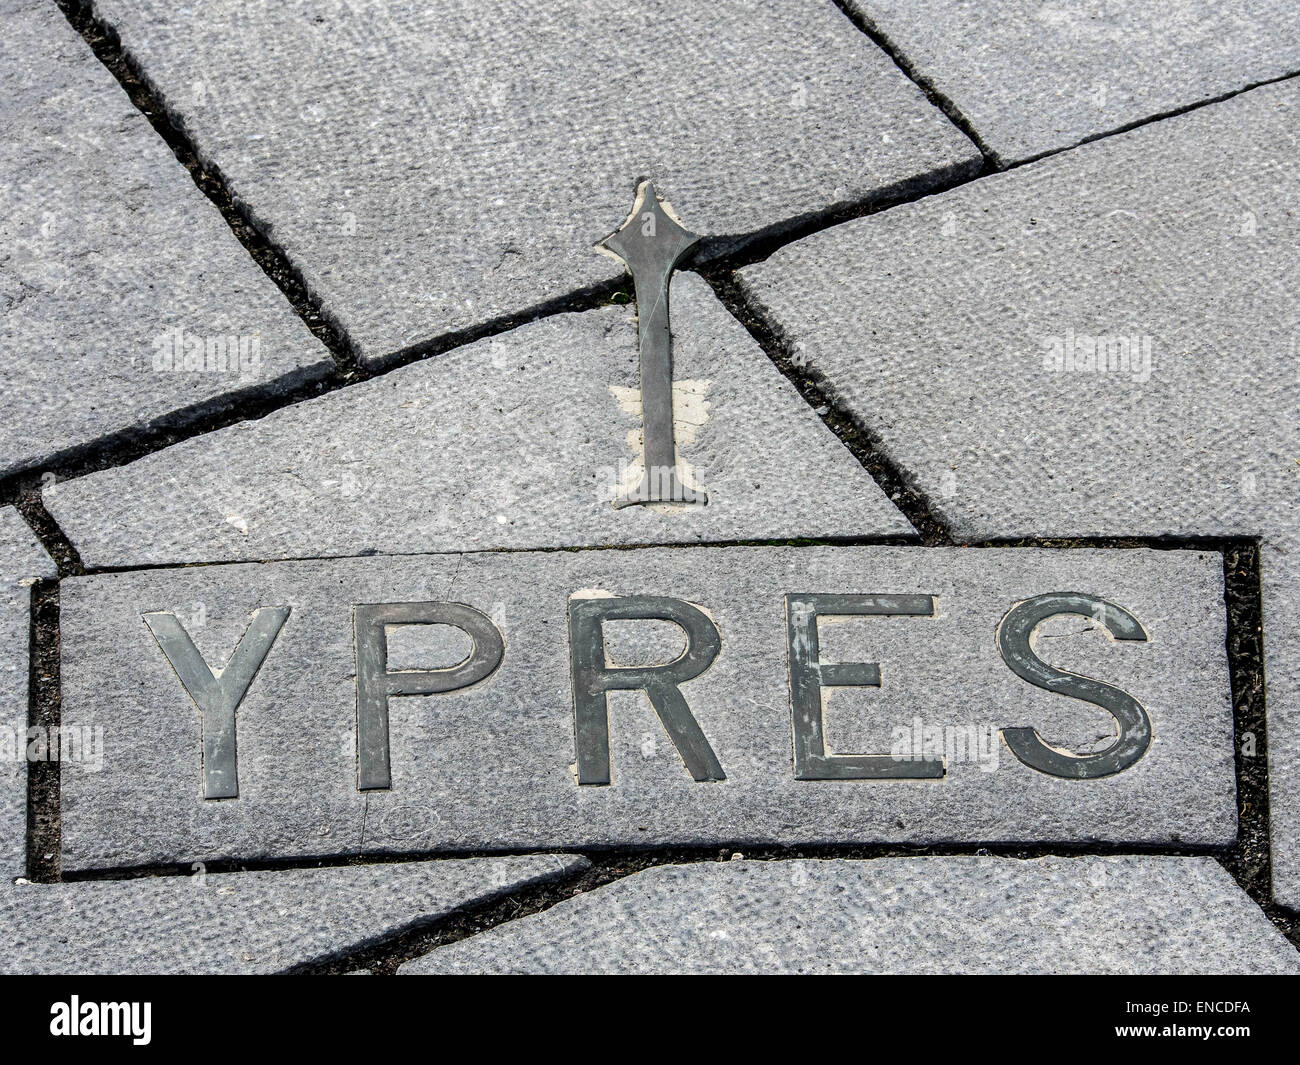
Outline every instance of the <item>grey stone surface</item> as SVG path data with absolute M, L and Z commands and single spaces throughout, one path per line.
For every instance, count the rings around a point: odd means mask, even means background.
M 62 785 L 64 869 L 239 857 L 693 843 L 1053 840 L 1211 845 L 1235 838 L 1234 770 L 1219 557 L 1199 552 L 995 549 L 697 547 L 617 551 L 464 554 L 194 567 L 72 578 L 62 582 L 63 722 L 106 730 L 103 771 L 65 774 Z M 567 613 L 573 597 L 663 595 L 698 605 L 721 632 L 721 654 L 681 691 L 725 771 L 725 781 L 694 781 L 642 692 L 612 692 L 608 700 L 613 784 L 577 785 Z M 941 780 L 795 781 L 784 596 L 800 592 L 912 592 L 937 596 L 934 618 L 825 618 L 819 625 L 823 660 L 880 662 L 882 687 L 828 691 L 824 736 L 831 751 L 892 753 L 900 729 L 977 727 L 981 747 L 950 751 L 948 775 Z M 461 602 L 493 618 L 506 649 L 499 669 L 473 687 L 438 695 L 389 699 L 392 789 L 359 791 L 353 603 Z M 1083 755 L 1107 747 L 1115 736 L 1112 718 L 1095 706 L 1033 687 L 1012 673 L 996 651 L 995 630 L 1013 603 L 1058 589 L 1098 595 L 1132 612 L 1150 634 L 1147 643 L 1111 642 L 1089 618 L 1066 617 L 1045 623 L 1036 637 L 1043 658 L 1066 670 L 1111 681 L 1141 701 L 1153 723 L 1154 740 L 1144 758 L 1123 772 L 1095 781 L 1064 780 L 1031 770 L 1010 754 L 995 730 L 1032 723 L 1054 745 Z M 213 669 L 226 662 L 258 607 L 291 604 L 291 614 L 236 713 L 239 798 L 203 801 L 199 712 L 141 619 L 144 612 L 174 611 Z M 681 655 L 683 637 L 666 622 L 609 622 L 605 655 L 615 665 L 658 664 Z M 439 641 L 397 641 L 393 668 L 449 666 L 429 650 Z
M 54 455 L 101 437 L 154 423 L 170 413 L 254 388 L 263 390 L 321 375 L 333 364 L 274 285 L 260 270 L 169 149 L 51 2 L 2 0 L 6 32 L 0 42 L 0 90 L 6 134 L 0 147 L 0 242 L 4 247 L 0 292 L 0 475 L 40 464 Z M 218 343 L 242 336 L 248 355 L 224 370 L 160 369 L 176 329 L 184 342 L 211 343 L 215 368 Z
M 1295 298 L 1300 262 L 1300 84 L 1293 81 L 1249 91 L 1230 100 L 819 234 L 744 272 L 742 281 L 814 373 L 822 376 L 962 539 L 1038 536 L 1261 536 L 1274 881 L 1277 900 L 1300 909 L 1300 641 L 1294 620 L 1300 588 L 1296 499 L 1300 478 L 1300 396 L 1294 370 L 1300 343 L 1300 307 Z M 1120 346 L 1106 343 L 1105 371 L 1059 368 L 1056 347 L 1098 338 L 1134 337 L 1150 348 L 1150 365 L 1111 368 Z
M 4 580 L 25 582 L 35 578 L 47 578 L 56 576 L 57 568 L 32 530 L 13 506 L 0 507 L 0 574 Z
M 26 867 L 26 783 L 25 738 L 28 721 L 29 639 L 31 586 L 37 579 L 55 576 L 55 566 L 16 510 L 10 506 L 0 508 L 0 882 L 23 873 Z
M 673 281 L 676 434 L 681 461 L 708 493 L 709 504 L 614 508 L 614 498 L 635 485 L 642 469 L 636 322 L 630 306 L 556 316 L 307 402 L 171 447 L 123 467 L 60 483 L 44 494 L 48 506 L 90 567 L 477 549 L 882 535 L 915 536 L 909 523 L 697 276 L 686 274 Z
M 8 974 L 269 974 L 352 950 L 521 886 L 582 870 L 585 859 L 560 854 L 252 872 L 210 873 L 94 882 L 0 884 L 0 972 Z
M 1022 0 L 847 0 L 847 5 L 877 30 L 918 75 L 948 98 L 1002 163 L 1026 159 L 1300 70 L 1300 8 L 1287 0 L 1138 0 L 1074 0 L 1067 4 Z
M 1136 857 L 1061 858 L 931 857 L 842 860 L 732 861 L 656 867 L 440 949 L 402 966 L 400 974 L 594 973 L 1183 974 L 1294 974 L 1300 972 L 1300 956 L 1218 863 L 1208 858 Z
M 693 231 L 714 236 L 746 234 L 890 189 L 916 187 L 976 165 L 974 146 L 834 6 L 821 0 L 784 4 L 734 0 L 684 6 L 664 0 L 610 6 L 575 0 L 528 5 L 492 0 L 363 0 L 331 4 L 221 0 L 189 7 L 181 18 L 168 0 L 99 0 L 95 4 L 198 147 L 289 255 L 366 361 L 606 281 L 620 272 L 592 247 L 626 217 L 639 179 L 653 178 Z

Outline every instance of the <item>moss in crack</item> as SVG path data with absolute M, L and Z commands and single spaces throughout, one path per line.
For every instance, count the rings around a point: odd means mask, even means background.
M 600 306 L 623 306 L 631 304 L 635 299 L 630 276 L 625 276 L 612 291 L 607 294 L 601 301 Z

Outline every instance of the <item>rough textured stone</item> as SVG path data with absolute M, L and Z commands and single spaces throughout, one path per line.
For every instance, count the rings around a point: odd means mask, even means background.
M 612 279 L 619 272 L 592 247 L 626 217 L 639 179 L 653 178 L 694 232 L 721 237 L 746 234 L 890 190 L 911 189 L 976 166 L 979 153 L 873 44 L 828 2 L 771 4 L 750 0 L 683 5 L 661 0 L 604 6 L 578 0 L 526 5 L 508 0 L 368 1 L 331 4 L 226 0 L 190 6 L 180 18 L 169 0 L 99 0 L 95 4 L 198 147 L 301 270 L 366 360 Z
M 26 872 L 26 786 L 25 735 L 28 724 L 28 662 L 31 586 L 37 579 L 55 576 L 55 565 L 13 507 L 0 507 L 0 882 Z
M 619 307 L 554 317 L 264 417 L 183 443 L 120 468 L 61 483 L 45 494 L 48 505 L 89 566 L 111 566 L 472 549 L 914 534 L 912 527 L 697 276 L 679 274 L 673 285 L 677 440 L 682 460 L 709 494 L 708 506 L 613 507 L 619 485 L 634 486 L 641 470 L 637 333 L 632 309 Z
M 1218 864 L 1209 858 L 1109 857 L 1018 859 L 987 857 L 919 857 L 853 861 L 739 861 L 656 867 L 440 949 L 401 967 L 400 973 L 674 973 L 1275 974 L 1300 972 L 1300 956 Z
M 1300 908 L 1300 640 L 1294 620 L 1300 589 L 1296 499 L 1300 476 L 1300 398 L 1294 367 L 1300 341 L 1300 308 L 1295 301 L 1300 225 L 1300 82 L 1258 88 L 1224 102 L 820 234 L 743 273 L 744 283 L 814 372 L 823 377 L 961 538 L 1115 535 L 1263 536 L 1262 555 L 1274 884 L 1277 900 Z M 1150 341 L 1150 372 L 1057 370 L 1052 343 L 1085 337 L 1141 337 Z
M 34 533 L 13 506 L 0 507 L 0 572 L 5 580 L 22 580 L 57 576 L 57 569 Z
M 1219 845 L 1235 838 L 1234 770 L 1219 557 L 1197 552 L 996 549 L 699 547 L 614 551 L 467 554 L 195 567 L 68 579 L 62 583 L 63 721 L 105 728 L 104 770 L 64 776 L 62 831 L 64 869 L 227 857 L 680 843 L 1054 840 Z M 567 612 L 573 596 L 664 595 L 699 605 L 722 635 L 717 661 L 681 690 L 727 776 L 719 782 L 694 781 L 643 694 L 617 691 L 608 696 L 613 786 L 577 785 Z M 784 595 L 809 592 L 918 592 L 936 596 L 936 617 L 822 619 L 823 660 L 881 662 L 882 688 L 846 688 L 827 694 L 826 737 L 831 751 L 891 753 L 896 729 L 976 725 L 987 738 L 985 758 L 953 756 L 945 780 L 795 781 Z M 490 616 L 504 636 L 505 660 L 486 680 L 450 694 L 389 699 L 392 789 L 359 791 L 353 603 L 462 602 Z M 1109 715 L 1092 705 L 1034 688 L 1013 674 L 996 651 L 995 629 L 1013 603 L 1060 589 L 1098 595 L 1131 611 L 1147 629 L 1150 642 L 1114 643 L 1088 618 L 1048 621 L 1037 635 L 1042 656 L 1062 668 L 1112 682 L 1140 699 L 1153 723 L 1154 741 L 1143 759 L 1123 772 L 1095 781 L 1064 780 L 1029 769 L 1008 752 L 994 730 L 1031 723 L 1058 747 L 1085 754 L 1109 746 L 1115 731 Z M 237 711 L 239 798 L 204 801 L 199 712 L 141 619 L 145 612 L 174 611 L 212 667 L 225 663 L 259 607 L 282 604 L 293 609 Z M 617 665 L 664 663 L 682 654 L 682 635 L 664 622 L 609 623 L 605 655 Z M 394 668 L 449 666 L 430 649 L 448 642 L 395 639 Z
M 1004 163 L 1025 159 L 1300 70 L 1300 8 L 1287 0 L 1179 0 L 1175 3 L 1133 3 L 1129 0 L 1075 0 L 1068 4 L 1045 4 L 1038 0 L 847 0 L 847 7 L 864 17 L 921 77 L 949 99 L 983 142 Z
M 6 354 L 0 369 L 0 475 L 38 465 L 59 453 L 104 436 L 156 423 L 177 410 L 216 403 L 245 390 L 277 388 L 328 372 L 332 362 L 270 280 L 259 269 L 163 142 L 51 2 L 2 0 L 6 31 L 0 42 L 0 91 L 6 135 L 0 145 L 0 242 L 5 248 L 0 285 L 0 344 Z M 246 341 L 247 359 L 224 371 L 156 369 L 161 341 L 180 330 L 183 337 L 214 344 L 234 335 Z
M 559 854 L 273 871 L 162 876 L 98 882 L 0 884 L 0 972 L 11 974 L 230 974 L 269 973 L 334 956 L 519 887 L 577 871 L 587 866 L 585 859 Z

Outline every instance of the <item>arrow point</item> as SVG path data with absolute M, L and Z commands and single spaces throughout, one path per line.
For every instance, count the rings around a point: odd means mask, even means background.
M 664 260 L 671 266 L 702 238 L 698 235 L 686 230 L 676 218 L 669 204 L 661 199 L 652 179 L 647 179 L 639 185 L 632 210 L 619 228 L 597 243 L 596 248 L 605 250 L 615 255 L 631 268 L 646 261 Z

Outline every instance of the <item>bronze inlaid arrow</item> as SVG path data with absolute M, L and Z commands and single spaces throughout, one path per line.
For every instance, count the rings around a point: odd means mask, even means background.
M 641 183 L 632 212 L 623 225 L 599 244 L 624 262 L 633 278 L 638 321 L 640 382 L 645 470 L 640 483 L 632 493 L 615 501 L 615 507 L 664 502 L 707 503 L 707 495 L 683 484 L 677 468 L 673 410 L 672 347 L 669 314 L 669 284 L 677 264 L 701 238 L 683 228 L 664 208 L 651 181 Z

